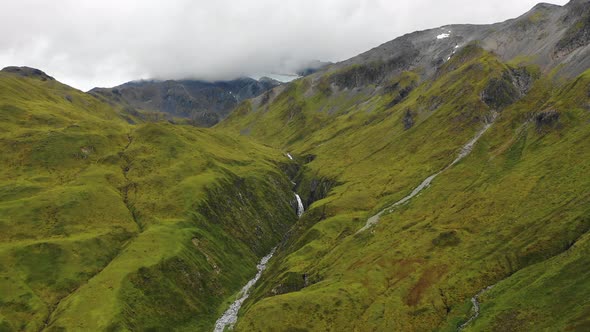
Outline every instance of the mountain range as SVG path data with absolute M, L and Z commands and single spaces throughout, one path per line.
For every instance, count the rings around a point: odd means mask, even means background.
M 407 34 L 348 60 L 318 67 L 291 83 L 245 79 L 229 82 L 171 81 L 141 81 L 85 93 L 65 85 L 38 69 L 11 66 L 0 71 L 0 331 L 135 331 L 160 330 L 221 331 L 227 327 L 239 331 L 582 331 L 590 330 L 590 92 L 590 0 L 574 0 L 563 6 L 540 4 L 518 18 L 491 25 L 453 25 Z
M 267 91 L 281 84 L 282 82 L 266 76 L 256 79 L 247 77 L 226 81 L 176 80 L 143 80 L 130 82 L 111 88 L 93 88 L 89 93 L 113 106 L 121 109 L 128 122 L 145 121 L 159 121 L 163 120 L 187 123 L 201 127 L 210 127 L 222 120 L 242 101 L 260 96 Z M 293 78 L 309 75 L 326 67 L 331 64 L 330 62 L 314 61 L 308 61 L 296 73 L 289 76 Z

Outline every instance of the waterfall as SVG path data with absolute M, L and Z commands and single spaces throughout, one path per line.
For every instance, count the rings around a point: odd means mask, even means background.
M 297 213 L 298 217 L 301 217 L 305 211 L 304 208 L 302 201 L 300 197 L 296 192 L 295 194 L 297 201 L 298 205 L 297 209 Z
M 216 322 L 214 332 L 223 332 L 226 328 L 233 329 L 234 324 L 237 323 L 238 313 L 243 303 L 250 296 L 249 291 L 261 277 L 263 272 L 266 268 L 267 264 L 274 254 L 276 250 L 276 246 L 267 256 L 263 257 L 257 266 L 257 273 L 242 289 L 238 295 L 238 299 L 234 301 L 224 313 Z M 296 193 L 294 193 L 298 203 L 297 212 L 298 217 L 301 217 L 304 212 L 304 207 L 300 196 Z

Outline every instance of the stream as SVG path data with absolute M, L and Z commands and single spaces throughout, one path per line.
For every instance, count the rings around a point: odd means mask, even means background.
M 408 195 L 400 200 L 389 206 L 367 220 L 365 226 L 358 231 L 357 234 L 366 230 L 378 223 L 380 218 L 384 213 L 389 212 L 394 208 L 407 202 L 417 195 L 423 190 L 428 187 L 437 176 L 456 164 L 471 153 L 476 143 L 481 137 L 493 124 L 497 116 L 497 113 L 492 113 L 491 119 L 485 123 L 484 127 L 465 145 L 463 146 L 455 160 L 442 170 L 428 177 Z M 263 257 L 257 266 L 257 273 L 239 292 L 238 297 L 217 321 L 215 325 L 214 332 L 223 332 L 228 326 L 231 330 L 237 321 L 239 311 L 243 303 L 250 295 L 250 290 L 260 278 L 268 263 L 276 251 L 276 246 L 267 256 Z M 465 323 L 459 328 L 461 329 L 475 319 L 479 314 L 479 310 L 478 297 L 488 289 L 484 289 L 471 299 L 474 306 L 474 315 Z M 301 217 L 305 211 L 303 203 L 299 195 L 294 193 L 297 203 L 297 216 Z M 294 158 L 288 153 L 286 155 L 291 161 Z
M 231 330 L 237 321 L 238 313 L 243 303 L 249 296 L 249 291 L 256 283 L 260 278 L 263 272 L 266 268 L 268 262 L 274 254 L 276 247 L 271 250 L 271 251 L 268 255 L 262 258 L 257 266 L 257 274 L 243 287 L 238 295 L 238 299 L 232 303 L 222 316 L 218 319 L 215 325 L 214 332 L 223 332 L 228 325 Z
M 228 327 L 231 331 L 237 320 L 239 311 L 243 303 L 250 295 L 250 290 L 260 278 L 266 268 L 269 261 L 274 254 L 277 248 L 274 247 L 269 254 L 261 259 L 257 266 L 257 273 L 241 290 L 238 295 L 238 299 L 234 301 L 224 313 L 216 322 L 214 332 L 223 332 Z M 300 197 L 297 193 L 294 193 L 297 201 L 297 213 L 298 217 L 301 217 L 305 211 L 304 206 Z M 292 159 L 289 153 L 288 158 Z
M 471 317 L 464 323 L 458 328 L 458 331 L 462 331 L 465 328 L 473 321 L 478 317 L 480 313 L 479 298 L 482 295 L 493 287 L 494 286 L 489 286 L 479 291 L 475 296 L 471 298 L 471 301 L 473 305 L 473 313 Z
M 379 222 L 380 217 L 387 212 L 391 212 L 394 208 L 407 202 L 420 193 L 421 191 L 430 186 L 433 180 L 439 175 L 456 164 L 467 156 L 472 152 L 473 148 L 477 142 L 483 135 L 493 124 L 497 117 L 497 113 L 493 112 L 490 117 L 481 130 L 477 132 L 475 136 L 466 144 L 462 147 L 456 159 L 442 170 L 428 177 L 408 195 L 391 205 L 387 207 L 368 219 L 364 227 L 361 228 L 356 234 L 360 233 L 370 228 Z

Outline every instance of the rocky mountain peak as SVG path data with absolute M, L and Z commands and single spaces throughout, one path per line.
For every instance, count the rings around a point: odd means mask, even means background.
M 571 0 L 566 6 L 568 5 L 581 4 L 590 3 L 590 0 Z

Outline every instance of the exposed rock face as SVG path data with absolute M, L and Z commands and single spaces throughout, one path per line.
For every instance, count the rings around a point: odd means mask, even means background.
M 504 79 L 492 78 L 488 83 L 482 94 L 482 100 L 485 104 L 494 109 L 501 109 L 511 104 L 518 99 L 519 95 L 518 90 L 508 81 Z
M 379 84 L 386 78 L 395 76 L 402 71 L 419 69 L 423 79 L 432 77 L 441 67 L 468 45 L 474 44 L 497 55 L 506 62 L 516 59 L 526 59 L 525 63 L 538 65 L 544 73 L 556 69 L 558 76 L 575 77 L 590 67 L 590 0 L 575 0 L 564 6 L 542 3 L 535 6 L 528 12 L 518 18 L 490 25 L 450 25 L 408 34 L 383 44 L 348 60 L 328 66 L 317 73 L 318 77 L 324 73 L 331 73 L 332 83 L 341 88 L 354 88 L 370 84 Z
M 546 111 L 540 112 L 534 116 L 534 120 L 536 127 L 538 131 L 542 130 L 545 127 L 551 127 L 555 125 L 559 120 L 560 115 L 559 114 L 556 110 L 550 110 Z
M 404 127 L 405 130 L 408 130 L 413 127 L 414 123 L 413 114 L 409 109 L 405 112 L 403 119 L 402 120 Z
M 385 87 L 385 91 L 388 93 L 392 93 L 394 96 L 393 100 L 388 104 L 388 107 L 392 107 L 398 104 L 402 101 L 414 90 L 415 86 L 414 84 L 411 84 L 407 86 L 403 87 L 401 87 L 399 83 L 395 83 L 394 85 Z
M 94 88 L 90 93 L 113 104 L 123 105 L 131 114 L 138 114 L 138 110 L 164 113 L 170 118 L 177 117 L 190 119 L 195 125 L 208 127 L 214 125 L 228 115 L 241 101 L 258 96 L 280 84 L 280 82 L 266 78 L 262 78 L 258 81 L 250 78 L 242 78 L 231 81 L 209 82 L 192 80 L 172 81 L 146 81 L 130 82 L 114 88 Z
M 2 72 L 11 73 L 19 75 L 25 77 L 36 78 L 41 80 L 42 81 L 55 80 L 54 78 L 48 75 L 42 71 L 38 69 L 27 67 L 21 67 L 12 66 L 2 69 Z
M 311 178 L 304 178 L 299 186 L 299 190 L 302 190 L 301 195 L 305 206 L 311 206 L 314 202 L 322 199 L 328 196 L 329 191 L 336 185 L 336 181 L 323 177 L 313 177 Z
M 568 14 L 563 18 L 564 22 L 568 23 L 570 26 L 565 32 L 562 38 L 557 43 L 555 47 L 555 56 L 558 58 L 568 55 L 574 51 L 587 45 L 590 43 L 590 2 L 584 1 L 573 1 L 568 4 L 569 10 Z
M 517 88 L 521 96 L 525 95 L 531 90 L 534 79 L 528 71 L 524 68 L 518 68 L 516 69 L 511 69 L 509 75 L 513 85 Z
M 533 79 L 526 69 L 514 69 L 504 72 L 501 78 L 491 78 L 482 94 L 482 101 L 494 110 L 500 110 L 510 105 L 518 100 L 528 93 L 533 83 Z
M 331 77 L 331 82 L 342 88 L 353 88 L 371 84 L 380 83 L 387 78 L 399 73 L 410 68 L 413 63 L 420 53 L 410 40 L 402 37 L 396 45 L 398 47 L 393 55 L 386 60 L 378 60 L 365 62 L 361 64 L 355 64 L 343 70 L 334 73 Z

